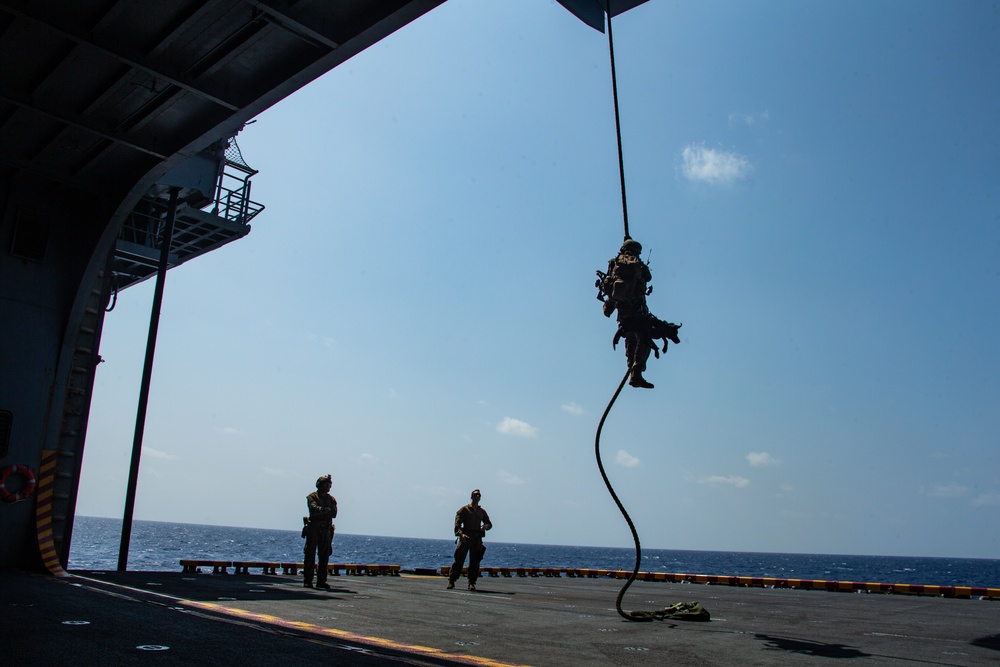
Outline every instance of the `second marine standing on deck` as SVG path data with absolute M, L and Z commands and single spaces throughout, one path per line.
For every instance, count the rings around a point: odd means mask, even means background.
M 313 588 L 313 576 L 315 571 L 317 588 L 329 589 L 327 582 L 329 558 L 332 552 L 332 541 L 334 533 L 333 519 L 337 517 L 337 501 L 330 493 L 332 486 L 332 479 L 330 474 L 317 479 L 316 484 L 317 491 L 306 495 L 309 517 L 304 517 L 304 525 L 302 533 L 306 540 L 304 552 L 304 587 Z M 315 566 L 318 551 L 319 567 Z
M 468 579 L 468 590 L 476 591 L 476 582 L 478 578 L 480 563 L 486 550 L 482 540 L 486 532 L 493 527 L 488 514 L 479 504 L 481 496 L 478 488 L 471 493 L 471 502 L 457 510 L 455 517 L 454 530 L 459 542 L 454 555 L 454 562 L 451 568 L 447 588 L 451 590 L 462 573 L 463 566 L 467 555 L 469 556 Z

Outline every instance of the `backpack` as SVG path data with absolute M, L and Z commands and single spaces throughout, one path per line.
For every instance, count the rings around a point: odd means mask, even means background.
M 642 287 L 644 283 L 642 272 L 643 265 L 640 259 L 631 255 L 621 254 L 609 261 L 608 272 L 601 287 L 603 292 L 615 301 L 625 302 L 632 301 L 642 294 Z

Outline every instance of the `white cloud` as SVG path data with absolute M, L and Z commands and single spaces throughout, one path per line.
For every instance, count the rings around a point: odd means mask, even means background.
M 996 506 L 1000 505 L 1000 492 L 992 492 L 980 495 L 972 501 L 972 505 L 977 507 L 992 506 Z
M 572 402 L 562 404 L 562 409 L 566 412 L 575 415 L 583 415 L 583 410 L 582 406 Z
M 504 470 L 502 470 L 497 473 L 498 478 L 504 483 L 511 485 L 524 485 L 526 481 Z
M 214 430 L 217 432 L 226 434 L 231 435 L 235 434 L 239 434 L 241 432 L 237 428 L 229 426 L 225 427 L 216 427 Z
M 362 453 L 359 458 L 360 463 L 365 464 L 374 464 L 379 463 L 379 459 L 373 455 L 366 453 Z
M 307 339 L 311 342 L 316 342 L 326 348 L 331 349 L 337 345 L 336 340 L 330 337 L 313 334 L 309 334 Z
M 766 452 L 749 452 L 746 457 L 751 466 L 758 467 L 776 465 L 780 463 L 780 460 L 776 459 Z
M 748 479 L 738 475 L 723 476 L 719 475 L 711 475 L 713 476 L 704 477 L 699 481 L 704 484 L 708 484 L 713 486 L 726 485 L 730 485 L 740 489 L 748 487 L 750 483 Z
M 965 495 L 969 489 L 963 485 L 952 483 L 954 484 L 942 485 L 938 485 L 931 489 L 929 495 L 933 497 L 959 497 Z
M 496 430 L 501 433 L 518 437 L 528 438 L 537 436 L 538 429 L 523 421 L 509 417 L 505 417 L 501 423 L 497 425 Z
M 640 463 L 640 459 L 633 456 L 624 450 L 618 450 L 615 461 L 619 465 L 625 467 L 637 467 Z
M 285 471 L 285 470 L 267 467 L 263 467 L 262 470 L 265 474 L 272 476 L 283 478 L 287 478 L 292 476 L 289 472 Z
M 169 454 L 160 450 L 154 449 L 146 446 L 142 446 L 142 454 L 147 457 L 165 460 L 173 460 L 177 458 L 175 455 Z
M 750 162 L 746 157 L 734 152 L 729 152 L 708 148 L 702 145 L 689 145 L 682 150 L 682 169 L 684 176 L 690 180 L 712 184 L 727 185 L 746 178 L 752 169 Z
M 769 119 L 769 112 L 765 110 L 764 112 L 746 113 L 733 112 L 729 114 L 729 126 L 732 127 L 736 125 L 744 125 L 751 127 L 759 123 L 767 122 Z

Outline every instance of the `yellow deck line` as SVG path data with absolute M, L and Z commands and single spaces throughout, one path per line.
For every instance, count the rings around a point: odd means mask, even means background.
M 70 577 L 105 586 L 110 586 L 134 592 L 168 599 L 178 604 L 238 618 L 285 628 L 292 628 L 376 648 L 391 649 L 407 653 L 442 658 L 452 661 L 487 667 L 531 667 L 523 664 L 504 662 L 488 658 L 463 654 L 450 653 L 441 649 L 400 642 L 384 638 L 364 635 L 334 628 L 328 628 L 305 622 L 292 621 L 268 614 L 262 614 L 219 604 L 185 599 L 166 594 L 104 581 L 71 573 Z

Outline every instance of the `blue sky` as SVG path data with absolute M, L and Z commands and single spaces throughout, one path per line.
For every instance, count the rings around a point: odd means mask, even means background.
M 1000 5 L 996 2 L 684 2 L 653 0 L 615 19 L 614 28 L 631 234 L 643 243 L 653 274 L 652 312 L 683 325 L 680 344 L 649 364 L 652 391 L 625 388 L 605 426 L 601 445 L 605 464 L 647 547 L 744 551 L 1000 557 L 1000 383 L 995 333 L 1000 327 L 1000 92 Z M 593 455 L 596 423 L 625 370 L 624 351 L 610 348 L 615 324 L 602 316 L 592 281 L 623 239 L 607 40 L 551 0 L 449 1 L 261 115 L 237 140 L 255 169 L 254 198 L 267 206 L 247 238 L 168 273 L 136 508 L 139 519 L 295 529 L 316 476 L 331 472 L 341 509 L 339 532 L 447 539 L 454 512 L 478 486 L 495 525 L 491 540 L 631 547 L 631 534 L 602 483 Z M 121 516 L 152 290 L 152 282 L 123 292 L 106 323 L 77 512 L 84 515 Z

